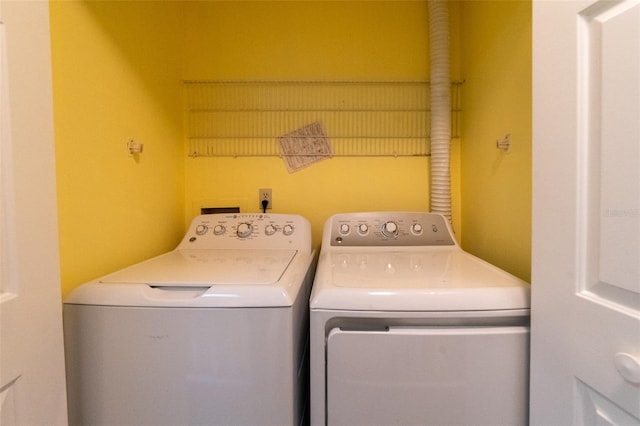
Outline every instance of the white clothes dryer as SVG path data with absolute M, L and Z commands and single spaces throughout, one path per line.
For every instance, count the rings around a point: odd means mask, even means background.
M 341 213 L 327 219 L 310 302 L 311 372 L 311 425 L 327 425 L 371 426 L 378 425 L 526 425 L 528 420 L 528 385 L 530 285 L 462 250 L 456 242 L 447 220 L 439 214 L 400 212 Z
M 214 214 L 195 217 L 182 241 L 175 250 L 79 286 L 64 301 L 64 320 L 70 425 L 296 425 L 304 423 L 308 393 L 308 301 L 315 267 L 309 221 L 297 215 L 271 214 Z

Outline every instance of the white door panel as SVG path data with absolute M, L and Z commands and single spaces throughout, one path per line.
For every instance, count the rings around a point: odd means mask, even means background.
M 578 380 L 577 387 L 577 399 L 576 404 L 579 409 L 576 423 L 582 425 L 610 426 L 617 425 L 633 425 L 637 423 L 637 419 L 630 415 L 618 406 L 614 404 L 610 400 Z
M 613 293 L 620 293 L 617 298 L 618 303 L 637 302 L 630 305 L 637 311 L 640 286 L 640 45 L 640 2 L 624 2 L 616 7 L 602 7 L 599 3 L 583 11 L 580 16 L 577 46 L 579 60 L 578 67 L 578 98 L 581 105 L 577 117 L 579 130 L 577 143 L 578 159 L 578 225 L 579 278 L 582 291 L 600 292 L 603 287 L 608 287 L 606 299 L 614 298 Z
M 534 201 L 533 224 L 531 424 L 640 424 L 640 267 L 640 0 L 587 2 L 536 1 L 533 8 L 534 114 Z

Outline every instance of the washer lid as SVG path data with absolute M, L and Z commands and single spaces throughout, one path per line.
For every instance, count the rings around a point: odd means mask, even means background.
M 99 282 L 104 283 L 132 283 L 145 284 L 155 287 L 190 287 L 220 285 L 270 285 L 278 282 L 297 253 L 294 250 L 238 249 L 197 250 L 187 249 L 178 249 L 105 276 Z
M 75 304 L 104 306 L 218 308 L 261 307 L 291 307 L 306 281 L 313 258 L 313 253 L 307 254 L 292 250 L 233 250 L 219 250 L 175 250 L 92 281 L 74 289 L 65 300 L 65 304 Z
M 446 248 L 431 247 L 414 251 L 354 251 L 326 252 L 319 260 L 310 307 L 319 309 L 401 311 L 462 311 L 485 310 L 528 309 L 530 305 L 529 296 L 530 291 L 529 284 L 506 272 L 463 251 L 457 247 Z

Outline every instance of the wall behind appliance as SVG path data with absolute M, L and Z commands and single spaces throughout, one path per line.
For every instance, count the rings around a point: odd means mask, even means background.
M 82 282 L 173 247 L 200 203 L 236 201 L 246 210 L 257 211 L 257 188 L 270 187 L 274 189 L 275 212 L 298 212 L 311 219 L 317 244 L 324 220 L 333 212 L 361 210 L 427 210 L 429 189 L 428 158 L 333 158 L 290 176 L 278 158 L 187 158 L 183 145 L 180 81 L 184 79 L 428 79 L 428 35 L 426 1 L 335 1 L 55 2 L 51 3 L 51 24 L 62 283 L 65 293 Z M 454 226 L 463 247 L 527 280 L 530 274 L 530 99 L 530 1 L 452 1 L 451 6 L 452 79 L 466 78 L 462 91 L 464 146 L 453 140 L 452 165 Z M 502 156 L 493 145 L 506 131 L 512 134 L 514 144 L 511 153 Z M 125 143 L 132 136 L 146 145 L 138 161 L 126 154 Z
M 422 1 L 210 1 L 186 3 L 185 12 L 184 79 L 191 80 L 424 80 L 429 78 L 427 3 Z M 428 211 L 429 207 L 429 158 L 336 158 L 325 160 L 290 175 L 280 158 L 186 158 L 185 174 L 186 190 L 185 214 L 187 223 L 203 205 L 239 205 L 243 211 L 258 212 L 258 188 L 273 188 L 274 213 L 300 213 L 311 221 L 316 246 L 320 241 L 324 222 L 332 213 L 353 211 L 402 210 Z M 455 140 L 453 165 L 454 199 L 454 225 L 459 232 L 458 153 Z M 453 52 L 452 75 L 458 71 L 458 50 Z M 452 22 L 456 22 L 457 5 L 452 6 Z M 457 48 L 457 39 L 451 44 Z
M 463 247 L 472 253 L 526 280 L 530 281 L 531 209 L 531 142 L 532 136 L 531 111 L 531 1 L 473 1 L 461 3 L 461 60 L 465 83 L 462 101 L 463 115 L 463 142 L 461 148 L 461 180 Z M 512 146 L 509 153 L 500 152 L 495 145 L 497 139 L 503 138 L 507 133 L 511 134 Z
M 181 42 L 180 2 L 55 2 L 50 2 L 55 129 L 62 288 L 64 294 L 85 281 L 173 248 L 182 235 L 184 218 L 184 156 L 182 143 L 182 96 L 180 84 Z M 126 145 L 131 137 L 144 144 L 144 152 L 137 157 L 129 155 Z

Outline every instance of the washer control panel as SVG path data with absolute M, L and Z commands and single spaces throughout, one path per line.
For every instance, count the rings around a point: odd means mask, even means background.
M 330 243 L 331 246 L 439 246 L 456 244 L 446 218 L 439 214 L 415 212 L 369 212 L 367 213 L 352 213 L 338 214 L 331 217 L 325 226 L 325 234 L 323 238 L 323 244 Z
M 199 249 L 234 248 L 266 248 L 270 249 L 311 247 L 311 234 L 309 222 L 303 216 L 284 214 L 258 214 L 224 213 L 222 214 L 210 214 L 197 216 L 192 222 L 186 235 L 183 239 L 178 248 Z

